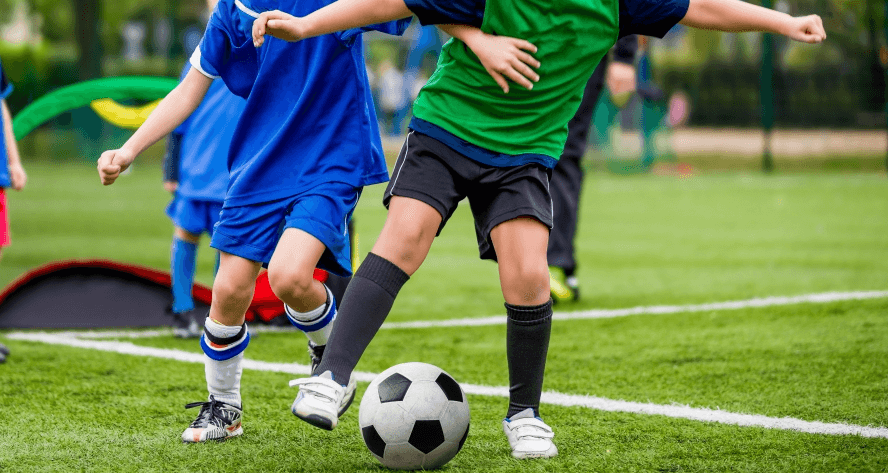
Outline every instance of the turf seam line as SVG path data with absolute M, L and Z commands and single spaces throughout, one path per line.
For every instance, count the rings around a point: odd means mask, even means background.
M 777 418 L 761 415 L 734 413 L 725 411 L 679 405 L 663 405 L 616 400 L 590 396 L 575 395 L 546 391 L 541 398 L 543 403 L 568 407 L 584 407 L 595 410 L 665 416 L 675 418 L 740 426 L 792 431 L 813 434 L 838 435 L 854 435 L 871 438 L 888 438 L 888 428 L 803 420 L 789 417 Z M 11 339 L 45 343 L 130 355 L 168 359 L 177 361 L 204 364 L 204 354 L 172 349 L 164 349 L 140 346 L 128 342 L 85 340 L 42 332 L 16 332 L 6 336 Z M 244 359 L 243 368 L 252 370 L 307 375 L 311 367 L 294 363 L 278 363 Z M 469 384 L 461 384 L 466 394 L 509 398 L 509 387 L 498 387 Z M 371 382 L 378 374 L 363 372 L 354 372 L 355 380 L 363 382 Z

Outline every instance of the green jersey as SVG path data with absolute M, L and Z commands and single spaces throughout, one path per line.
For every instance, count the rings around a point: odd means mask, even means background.
M 410 128 L 430 135 L 456 148 L 482 148 L 467 156 L 494 166 L 519 165 L 534 161 L 552 168 L 563 151 L 568 131 L 567 125 L 579 106 L 585 85 L 599 62 L 621 35 L 637 33 L 661 36 L 685 15 L 688 0 L 460 0 L 407 0 L 407 5 L 424 24 L 460 23 L 478 26 L 486 33 L 525 39 L 538 47 L 535 57 L 541 62 L 540 78 L 531 91 L 514 85 L 506 95 L 488 74 L 476 56 L 463 42 L 453 39 L 445 45 L 433 75 L 421 91 L 413 106 L 414 118 Z

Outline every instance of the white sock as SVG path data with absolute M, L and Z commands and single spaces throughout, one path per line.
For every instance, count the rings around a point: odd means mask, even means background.
M 240 391 L 240 383 L 243 371 L 242 364 L 244 354 L 242 352 L 232 358 L 224 360 L 215 360 L 205 354 L 205 374 L 209 393 L 217 400 L 240 407 L 242 403 Z M 226 326 L 218 323 L 207 317 L 205 324 L 205 330 L 215 337 L 220 338 L 231 338 L 237 335 L 241 330 L 243 326 Z M 244 338 L 240 343 L 247 343 Z
M 227 360 L 214 360 L 205 355 L 205 372 L 208 391 L 215 399 L 239 407 L 243 406 L 240 391 L 240 382 L 243 370 L 242 363 L 245 354 L 241 353 Z
M 285 304 L 285 311 L 292 324 L 304 332 L 311 342 L 316 345 L 326 345 L 327 341 L 332 330 L 335 313 L 329 318 L 327 317 L 330 310 L 333 310 L 334 302 L 333 296 L 330 290 L 324 285 L 327 296 L 327 300 L 317 308 L 308 312 L 301 313 Z

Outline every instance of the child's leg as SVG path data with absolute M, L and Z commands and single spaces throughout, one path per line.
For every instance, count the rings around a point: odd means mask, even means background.
M 4 188 L 0 187 L 0 258 L 2 258 L 2 249 L 10 244 L 8 215 L 5 191 Z
M 546 256 L 548 228 L 540 222 L 532 218 L 523 217 L 507 221 L 493 228 L 490 235 L 498 256 L 500 277 L 507 310 L 507 353 L 510 383 L 510 400 L 508 413 L 503 422 L 503 429 L 509 441 L 513 457 L 522 459 L 528 458 L 551 457 L 557 455 L 557 449 L 552 440 L 554 436 L 553 430 L 539 418 L 539 410 L 545 365 L 551 328 L 552 310 Z
M 353 277 L 346 290 L 336 325 L 331 335 L 329 345 L 317 372 L 332 371 L 335 379 L 348 379 L 363 353 L 385 320 L 401 287 L 420 266 L 426 257 L 442 220 L 441 214 L 432 207 L 418 200 L 395 196 L 391 200 L 388 213 L 384 227 L 372 250 Z
M 241 405 L 240 384 L 242 373 L 243 353 L 250 339 L 245 322 L 245 313 L 252 299 L 260 263 L 222 252 L 220 268 L 213 286 L 213 298 L 209 315 L 206 319 L 200 344 L 205 354 L 205 374 L 210 401 L 190 404 L 185 407 L 202 407 L 198 417 L 182 434 L 183 442 L 203 442 L 209 440 L 217 440 L 241 434 Z
M 207 355 L 205 359 L 208 390 L 216 399 L 239 406 L 241 405 L 240 386 L 242 354 L 249 340 L 245 327 L 245 313 L 252 300 L 256 280 L 261 264 L 226 253 L 222 253 L 220 269 L 213 286 L 213 298 L 209 316 L 206 320 L 204 334 L 201 345 Z
M 326 248 L 322 242 L 307 232 L 296 228 L 287 228 L 283 233 L 272 256 L 268 267 L 269 283 L 274 294 L 285 303 L 286 314 L 291 323 L 305 333 L 313 344 L 319 346 L 326 345 L 335 315 L 334 302 L 323 283 L 313 279 L 313 272 Z
M 293 412 L 300 418 L 316 426 L 327 429 L 334 429 L 343 411 L 341 405 L 337 414 L 337 401 L 344 399 L 341 382 L 349 379 L 360 358 L 386 318 L 401 287 L 423 262 L 439 229 L 465 196 L 461 189 L 462 178 L 454 175 L 443 156 L 454 152 L 439 142 L 424 135 L 410 132 L 392 174 L 399 177 L 390 182 L 383 200 L 389 209 L 385 225 L 373 249 L 354 274 L 346 289 L 338 316 L 321 362 L 314 371 L 318 376 L 296 380 L 290 385 L 300 385 L 300 391 L 293 405 Z M 471 169 L 478 169 L 476 163 L 465 163 Z
M 549 229 L 533 218 L 518 218 L 500 224 L 491 231 L 491 239 L 497 252 L 502 290 L 505 298 L 508 316 L 507 329 L 507 353 L 510 377 L 510 404 L 507 418 L 530 407 L 535 415 L 539 415 L 539 405 L 550 332 L 552 311 L 549 290 L 549 279 L 546 256 Z
M 173 302 L 172 309 L 174 313 L 182 313 L 194 309 L 194 302 L 192 296 L 192 288 L 195 274 L 197 249 L 200 239 L 200 235 L 192 233 L 177 226 L 175 228 L 171 251 L 171 269 Z

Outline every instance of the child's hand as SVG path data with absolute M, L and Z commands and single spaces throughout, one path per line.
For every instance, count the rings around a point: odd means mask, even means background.
M 818 15 L 811 15 L 802 17 L 795 17 L 791 19 L 784 34 L 788 37 L 794 40 L 807 43 L 820 43 L 826 39 L 826 35 L 822 20 Z
M 178 187 L 178 182 L 176 181 L 164 181 L 163 184 L 164 189 L 168 192 L 172 194 L 174 194 L 176 191 Z
M 632 65 L 617 61 L 613 61 L 607 66 L 606 75 L 606 83 L 612 95 L 618 95 L 633 92 L 636 88 L 636 68 Z
M 123 171 L 124 171 L 131 165 L 135 158 L 134 154 L 123 149 L 111 150 L 104 152 L 98 160 L 97 168 L 103 185 L 107 186 L 113 184 Z
M 303 39 L 304 35 L 301 34 L 299 26 L 299 18 L 293 16 L 281 11 L 276 10 L 272 11 L 264 12 L 254 21 L 252 32 L 254 46 L 258 48 L 264 44 L 264 36 L 268 35 L 288 41 L 295 42 Z
M 11 183 L 12 188 L 17 191 L 21 191 L 25 187 L 27 180 L 27 176 L 24 169 L 20 163 L 9 164 L 9 171 Z
M 509 93 L 509 86 L 506 77 L 529 90 L 533 88 L 533 82 L 539 81 L 539 76 L 531 67 L 540 68 L 540 62 L 527 52 L 536 53 L 538 49 L 534 45 L 524 40 L 503 36 L 496 36 L 479 32 L 472 36 L 467 44 L 478 57 L 483 66 L 505 93 Z

